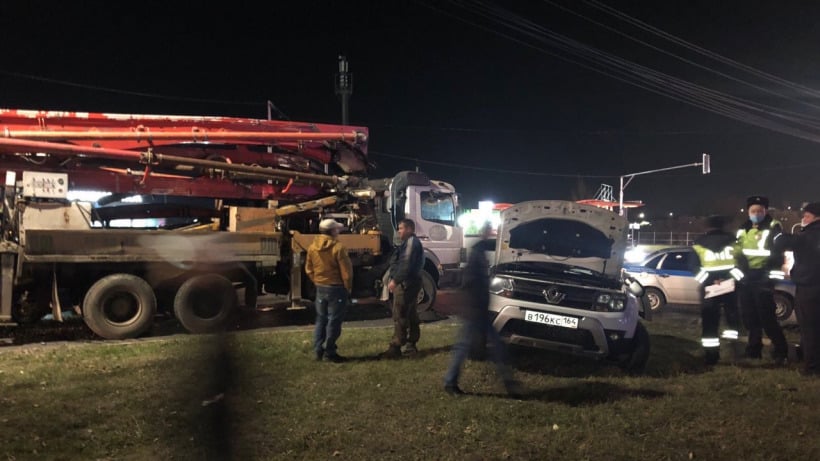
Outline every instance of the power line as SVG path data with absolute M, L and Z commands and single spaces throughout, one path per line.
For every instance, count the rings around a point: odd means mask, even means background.
M 550 0 L 542 0 L 542 1 L 559 9 L 626 38 L 661 53 L 703 70 L 710 72 L 735 82 L 748 86 L 757 90 L 783 98 L 793 102 L 806 105 L 820 110 L 820 106 L 801 99 L 795 98 L 783 93 L 763 87 L 734 76 L 730 75 L 708 66 L 696 62 L 637 38 L 608 25 L 595 20 L 576 11 Z M 648 25 L 645 27 L 640 27 L 664 38 L 675 37 Z M 735 63 L 707 50 L 700 49 L 699 54 L 710 53 L 721 58 L 720 61 L 726 63 Z M 749 69 L 754 71 L 755 75 L 769 75 L 748 66 L 744 66 L 744 70 Z M 799 116 L 807 116 L 807 115 L 778 108 L 779 110 Z M 617 11 L 613 8 L 604 5 L 598 8 Z M 688 43 L 678 38 L 675 43 Z M 694 45 L 685 47 L 692 50 Z M 809 117 L 816 121 L 818 117 Z M 631 21 L 627 21 L 631 24 L 636 25 Z M 585 2 L 591 4 L 598 2 Z M 610 15 L 614 13 L 607 11 Z
M 741 63 L 699 46 L 659 29 L 624 13 L 614 8 L 594 0 L 584 0 L 585 3 L 642 29 L 653 33 L 679 45 L 716 60 L 759 77 L 782 85 L 814 97 L 820 97 L 820 91 L 801 85 Z
M 553 52 L 493 29 L 481 25 L 448 11 L 425 5 L 435 10 L 459 20 L 558 58 L 671 99 L 677 100 L 714 113 L 746 123 L 815 142 L 820 142 L 820 136 L 816 130 L 820 127 L 804 119 L 799 119 L 773 111 L 758 103 L 744 100 L 682 80 L 637 64 L 594 48 L 556 33 L 501 8 L 481 1 L 468 1 L 450 0 L 450 2 L 493 23 L 499 24 L 523 35 L 585 60 L 590 64 Z M 805 126 L 810 132 L 798 126 L 786 125 L 783 121 Z
M 591 175 L 554 173 L 550 173 L 527 170 L 512 170 L 489 167 L 484 167 L 462 163 L 446 162 L 431 160 L 426 160 L 404 155 L 392 154 L 378 151 L 368 150 L 369 153 L 385 157 L 411 161 L 414 162 L 449 167 L 453 168 L 492 172 L 506 174 L 511 174 L 532 176 L 549 177 L 582 178 L 616 178 L 619 176 L 613 175 Z
M 22 73 L 3 70 L 0 70 L 0 74 L 16 78 L 25 79 L 79 88 L 110 93 L 149 98 L 178 101 L 200 103 L 230 105 L 259 106 L 266 103 L 257 101 L 247 101 L 227 100 L 173 96 L 162 94 L 134 91 L 81 83 Z M 283 116 L 285 115 L 275 106 L 273 106 L 276 112 Z

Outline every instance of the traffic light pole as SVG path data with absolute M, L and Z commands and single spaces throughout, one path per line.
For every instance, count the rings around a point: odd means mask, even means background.
M 702 156 L 702 162 L 695 163 L 676 166 L 658 169 L 627 174 L 620 176 L 619 208 L 619 216 L 625 216 L 624 207 L 624 190 L 635 176 L 666 171 L 683 168 L 702 166 L 702 174 L 708 174 L 711 172 L 710 165 L 710 155 L 705 153 Z M 628 178 L 626 183 L 624 178 Z

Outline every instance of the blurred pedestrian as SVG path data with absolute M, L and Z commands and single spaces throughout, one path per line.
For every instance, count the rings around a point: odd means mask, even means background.
M 307 275 L 316 287 L 315 305 L 316 315 L 314 334 L 314 350 L 318 361 L 325 359 L 338 364 L 348 360 L 337 353 L 337 341 L 341 334 L 342 326 L 352 288 L 352 265 L 346 248 L 337 239 L 339 231 L 345 227 L 333 219 L 328 218 L 321 221 L 319 227 L 320 233 L 308 248 L 305 269 Z
M 513 397 L 520 397 L 520 384 L 514 380 L 512 372 L 506 361 L 506 349 L 493 325 L 489 312 L 489 282 L 488 263 L 485 251 L 491 251 L 489 238 L 492 228 L 487 222 L 480 231 L 481 240 L 472 246 L 468 257 L 468 261 L 463 273 L 462 291 L 465 304 L 462 308 L 462 324 L 457 341 L 453 349 L 450 365 L 445 374 L 444 385 L 445 392 L 451 395 L 465 394 L 458 385 L 461 368 L 468 355 L 477 335 L 486 337 L 490 342 L 491 355 L 497 371 L 503 382 L 508 394 Z
M 762 196 L 751 196 L 746 202 L 749 219 L 745 221 L 737 232 L 737 247 L 735 253 L 736 265 L 743 275 L 737 286 L 737 293 L 742 321 L 748 333 L 746 352 L 747 358 L 762 359 L 762 335 L 764 331 L 771 341 L 773 348 L 771 355 L 776 364 L 784 364 L 787 358 L 788 348 L 785 337 L 776 317 L 776 305 L 774 299 L 774 281 L 783 279 L 785 275 L 782 269 L 782 255 L 772 254 L 772 241 L 783 232 L 779 221 L 773 219 L 768 213 L 769 199 Z
M 415 234 L 415 223 L 410 219 L 402 219 L 398 225 L 398 235 L 402 242 L 392 255 L 390 264 L 388 290 L 393 294 L 392 311 L 392 317 L 394 325 L 394 334 L 387 350 L 380 355 L 385 358 L 399 358 L 403 353 L 408 355 L 417 353 L 417 343 L 420 337 L 420 322 L 417 310 L 418 295 L 421 289 L 422 281 L 421 275 L 424 263 L 424 251 L 421 242 Z
M 794 263 L 790 273 L 791 280 L 796 284 L 795 306 L 800 332 L 801 349 L 804 362 L 802 370 L 804 374 L 812 376 L 820 376 L 820 202 L 813 202 L 805 205 L 802 210 L 802 231 L 796 234 L 786 235 L 781 235 L 775 242 L 776 251 L 793 250 Z
M 704 357 L 706 365 L 714 365 L 720 360 L 720 338 L 734 343 L 738 340 L 740 324 L 735 287 L 735 283 L 741 274 L 735 267 L 734 246 L 736 238 L 725 230 L 726 218 L 722 216 L 710 216 L 707 220 L 707 232 L 694 241 L 693 248 L 700 259 L 700 272 L 695 276 L 701 287 L 702 346 L 704 351 Z M 721 311 L 724 312 L 726 327 L 719 336 Z

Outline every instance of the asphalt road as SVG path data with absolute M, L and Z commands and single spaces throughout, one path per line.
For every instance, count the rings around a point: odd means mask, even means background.
M 281 298 L 270 296 L 262 296 L 259 300 L 260 307 L 256 310 L 239 308 L 227 327 L 228 331 L 239 331 L 259 329 L 312 329 L 313 323 L 312 306 L 293 308 L 287 308 Z M 36 324 L 24 326 L 0 325 L 0 347 L 37 343 L 41 344 L 76 341 L 104 341 L 97 336 L 78 318 L 72 318 L 62 323 L 51 321 L 41 321 Z M 382 305 L 351 305 L 345 318 L 345 327 L 359 327 L 392 326 L 392 321 L 389 309 Z M 433 310 L 420 315 L 422 322 L 452 322 L 458 320 L 454 315 L 458 309 L 454 304 L 453 290 L 440 290 Z M 157 317 L 154 325 L 145 337 L 162 337 L 181 334 L 188 334 L 174 318 L 166 315 Z
M 313 325 L 312 306 L 290 309 L 283 307 L 281 300 L 270 297 L 261 297 L 259 310 L 239 309 L 229 324 L 228 331 L 239 331 L 261 329 L 289 330 L 298 329 L 310 330 Z M 0 347 L 37 343 L 41 344 L 71 341 L 103 341 L 89 330 L 79 318 L 74 318 L 63 323 L 43 321 L 31 326 L 0 326 Z M 345 320 L 345 327 L 388 327 L 392 325 L 389 309 L 382 305 L 351 305 Z M 457 315 L 460 307 L 453 290 L 439 290 L 433 310 L 421 315 L 422 322 L 458 322 Z M 659 317 L 684 322 L 699 322 L 699 307 L 694 305 L 666 305 L 662 311 L 654 314 Z M 160 316 L 146 337 L 159 338 L 173 335 L 188 334 L 172 316 Z

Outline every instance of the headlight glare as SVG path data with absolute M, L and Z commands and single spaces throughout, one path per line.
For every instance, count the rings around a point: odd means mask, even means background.
M 504 296 L 511 296 L 514 288 L 512 280 L 508 278 L 504 277 L 493 277 L 490 284 L 489 291 L 494 294 Z

